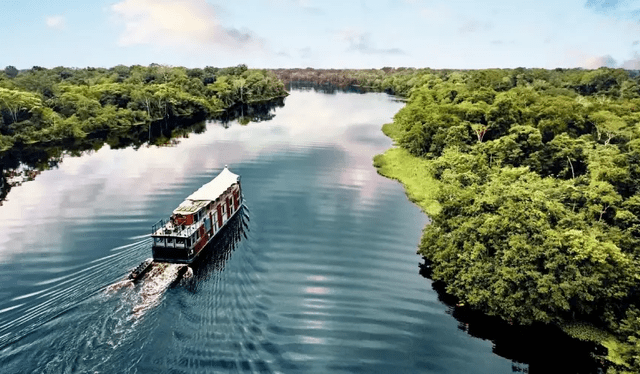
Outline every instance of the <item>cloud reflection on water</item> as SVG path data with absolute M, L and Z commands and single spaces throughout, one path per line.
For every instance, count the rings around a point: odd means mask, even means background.
M 346 161 L 351 167 L 334 170 L 341 185 L 354 187 L 359 191 L 360 203 L 365 203 L 374 197 L 381 178 L 368 172 L 372 166 L 371 157 L 392 145 L 390 141 L 380 142 L 380 125 L 391 120 L 389 114 L 397 112 L 402 104 L 392 101 L 384 94 L 368 94 L 367 100 L 358 100 L 359 95 L 342 93 L 327 95 L 309 91 L 295 91 L 287 98 L 285 107 L 278 109 L 274 120 L 242 126 L 233 122 L 228 129 L 216 123 L 210 123 L 205 134 L 193 134 L 176 147 L 147 147 L 112 150 L 107 146 L 94 153 L 80 157 L 66 157 L 57 169 L 44 172 L 37 180 L 13 189 L 1 209 L 0 226 L 6 235 L 0 235 L 0 262 L 10 262 L 12 256 L 33 252 L 65 252 L 64 247 L 74 240 L 73 233 L 79 228 L 99 220 L 130 220 L 144 212 L 148 203 L 159 195 L 171 194 L 177 185 L 200 183 L 191 181 L 193 175 L 210 178 L 227 163 L 232 168 L 247 161 L 271 157 L 276 154 L 308 152 L 318 147 L 335 149 L 346 154 Z M 122 191 L 127 191 L 127 197 L 122 199 Z M 45 235 L 31 235 L 34 231 Z

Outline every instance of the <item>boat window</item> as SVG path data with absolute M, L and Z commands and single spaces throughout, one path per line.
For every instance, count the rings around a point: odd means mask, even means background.
M 173 243 L 173 238 L 172 237 L 168 237 L 167 239 L 167 243 Z
M 188 238 L 186 240 L 186 246 L 189 247 L 191 246 L 191 240 L 192 239 Z

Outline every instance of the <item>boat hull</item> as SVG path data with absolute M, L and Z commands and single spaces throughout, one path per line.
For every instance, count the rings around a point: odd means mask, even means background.
M 195 261 L 200 253 L 204 251 L 215 238 L 223 234 L 228 225 L 240 214 L 244 211 L 244 204 L 242 203 L 238 209 L 234 211 L 231 215 L 215 233 L 216 234 L 203 236 L 194 248 L 171 248 L 153 245 L 152 248 L 153 261 L 158 262 L 189 264 Z

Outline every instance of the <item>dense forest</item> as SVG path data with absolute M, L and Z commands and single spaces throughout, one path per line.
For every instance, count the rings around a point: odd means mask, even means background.
M 286 96 L 283 83 L 300 82 L 352 86 L 404 96 L 408 103 L 383 130 L 400 146 L 373 160 L 382 174 L 402 180 L 410 197 L 423 207 L 433 221 L 425 227 L 418 253 L 423 256 L 430 276 L 456 298 L 458 307 L 478 310 L 514 324 L 548 324 L 562 327 L 570 336 L 598 342 L 608 349 L 609 371 L 640 371 L 640 89 L 640 74 L 619 69 L 536 69 L 444 70 L 396 68 L 361 70 L 324 70 L 304 69 L 250 70 L 245 67 L 192 69 L 154 65 L 101 69 L 33 68 L 24 72 L 8 66 L 0 75 L 0 151 L 73 139 L 84 139 L 106 134 L 135 133 L 141 136 L 170 127 L 168 123 L 213 117 L 240 103 L 251 103 Z
M 206 131 L 205 120 L 214 118 L 225 127 L 231 120 L 238 120 L 242 124 L 267 120 L 273 117 L 274 108 L 284 105 L 284 98 L 287 94 L 281 81 L 268 71 L 248 69 L 243 65 L 226 68 L 187 69 L 153 64 L 149 66 L 118 66 L 111 69 L 92 68 L 80 69 L 57 68 L 47 69 L 37 67 L 21 71 L 11 66 L 0 72 L 0 207 L 12 188 L 34 179 L 44 170 L 57 167 L 66 155 L 77 156 L 98 150 L 106 144 L 113 149 L 146 145 L 173 146 L 180 142 L 179 138 Z
M 446 70 L 438 71 L 430 69 L 398 68 L 385 67 L 381 69 L 315 69 L 311 68 L 301 69 L 275 69 L 271 71 L 288 87 L 293 83 L 308 83 L 317 85 L 321 87 L 325 86 L 329 89 L 337 87 L 344 88 L 354 87 L 362 90 L 384 92 L 402 97 L 408 96 L 410 90 L 414 87 L 420 84 L 419 79 L 426 73 L 446 74 Z
M 612 371 L 640 371 L 640 78 L 636 72 L 604 68 L 593 70 L 551 70 L 518 68 L 472 71 L 415 71 L 406 82 L 413 82 L 408 92 L 408 103 L 384 129 L 401 148 L 373 160 L 383 174 L 400 179 L 431 216 L 433 222 L 425 227 L 419 250 L 433 279 L 445 283 L 447 292 L 458 298 L 458 305 L 475 309 L 516 324 L 546 323 L 558 325 L 573 336 L 598 342 L 608 348 Z M 402 83 L 397 92 L 405 92 Z
M 248 69 L 245 65 L 226 68 L 211 67 L 191 69 L 153 64 L 149 66 L 117 66 L 109 69 L 101 68 L 76 69 L 60 67 L 49 69 L 38 67 L 21 71 L 9 65 L 0 74 L 0 152 L 37 143 L 52 143 L 74 139 L 135 131 L 146 129 L 150 137 L 153 130 L 167 128 L 181 122 L 191 125 L 199 120 L 218 116 L 226 110 L 240 104 L 252 104 L 286 96 L 283 84 L 274 74 L 265 70 Z

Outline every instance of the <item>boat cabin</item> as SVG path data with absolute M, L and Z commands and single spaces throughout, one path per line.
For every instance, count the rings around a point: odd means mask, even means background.
M 242 196 L 239 176 L 230 172 L 226 166 L 222 172 L 210 182 L 204 185 L 186 199 L 175 209 L 169 219 L 157 222 L 152 228 L 153 245 L 152 250 L 155 261 L 190 263 L 206 245 L 225 225 L 230 218 L 240 209 L 242 202 Z

